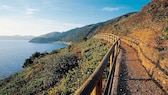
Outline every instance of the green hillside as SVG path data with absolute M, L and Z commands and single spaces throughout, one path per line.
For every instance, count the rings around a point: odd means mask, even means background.
M 10 77 L 0 81 L 0 95 L 22 95 L 47 94 L 51 94 L 55 95 L 56 93 L 60 95 L 73 94 L 77 88 L 79 88 L 94 70 L 104 56 L 108 50 L 109 44 L 108 44 L 104 41 L 103 41 L 96 39 L 90 39 L 86 41 L 82 41 L 81 43 L 74 44 L 62 49 L 58 50 L 54 50 L 49 54 L 39 58 L 36 60 L 31 64 L 24 66 L 23 70 L 11 76 Z M 31 56 L 35 56 L 39 53 L 36 53 Z
M 76 42 L 74 43 L 81 41 L 85 39 L 89 39 L 90 38 L 95 34 L 97 33 L 95 32 L 105 26 L 115 24 L 123 19 L 124 19 L 136 13 L 134 12 L 132 12 L 116 18 L 103 22 L 95 24 L 87 25 L 83 27 L 72 29 L 68 31 L 62 33 L 58 32 L 54 32 L 50 33 L 34 38 L 31 40 L 30 41 L 30 42 L 37 43 L 50 43 L 58 41 L 72 42 Z

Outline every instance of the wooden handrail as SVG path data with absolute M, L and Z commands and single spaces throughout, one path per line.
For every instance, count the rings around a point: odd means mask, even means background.
M 106 89 L 109 89 L 108 87 L 111 87 L 109 86 L 109 82 L 110 82 L 112 86 L 112 81 L 111 81 L 114 75 L 116 59 L 117 59 L 117 56 L 119 52 L 120 38 L 112 34 L 98 34 L 100 35 L 96 35 L 95 38 L 100 38 L 106 40 L 110 42 L 114 42 L 112 46 L 111 46 L 109 50 L 104 57 L 101 62 L 95 70 L 85 82 L 80 88 L 80 89 L 77 90 L 76 95 L 90 95 L 92 92 L 92 95 L 101 95 L 102 93 L 102 76 L 103 72 L 107 65 L 108 61 L 110 61 L 110 69 L 109 73 L 108 78 Z M 107 90 L 104 91 L 108 93 L 110 92 Z

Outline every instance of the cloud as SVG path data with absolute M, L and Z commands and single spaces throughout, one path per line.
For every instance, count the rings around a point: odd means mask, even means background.
M 0 9 L 4 9 L 7 10 L 11 9 L 11 6 L 7 5 L 3 4 L 5 5 L 0 5 Z
M 0 27 L 1 25 L 0 31 L 1 31 L 0 35 L 31 35 L 38 36 L 42 34 L 44 34 L 55 31 L 61 32 L 69 30 L 74 28 L 84 26 L 80 24 L 69 23 L 65 22 L 60 22 L 55 20 L 45 19 L 39 19 L 27 18 L 17 17 L 19 18 L 13 17 L 0 17 Z
M 26 13 L 27 16 L 30 16 L 36 12 L 39 12 L 39 9 L 31 8 L 27 8 L 25 13 Z
M 101 9 L 104 11 L 117 11 L 121 9 L 120 7 L 105 7 Z

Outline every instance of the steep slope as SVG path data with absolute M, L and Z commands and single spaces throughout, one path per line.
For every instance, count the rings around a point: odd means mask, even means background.
M 84 39 L 88 39 L 92 37 L 92 35 L 96 34 L 95 30 L 96 31 L 98 29 L 99 29 L 104 26 L 114 24 L 120 21 L 121 20 L 126 18 L 130 16 L 136 12 L 131 12 L 133 13 L 129 13 L 119 17 L 109 20 L 108 21 L 95 24 L 87 25 L 83 27 L 72 29 L 68 31 L 62 33 L 56 32 L 49 33 L 38 37 L 34 38 L 31 40 L 30 41 L 30 42 L 39 43 L 48 43 L 58 41 L 73 42 L 78 42 L 83 40 Z
M 121 40 L 124 41 L 130 45 L 135 48 L 138 53 L 139 57 L 141 60 L 143 65 L 148 73 L 155 83 L 167 93 L 168 93 L 168 44 L 168 0 L 152 0 L 149 4 L 142 8 L 140 12 L 137 13 L 132 15 L 126 19 L 124 19 L 121 21 L 115 24 L 107 25 L 96 31 L 99 32 L 109 32 L 121 36 Z
M 105 41 L 101 41 L 97 39 L 88 39 L 90 40 L 79 42 L 81 43 L 74 44 L 62 49 L 53 51 L 49 54 L 39 58 L 35 58 L 37 59 L 32 62 L 34 63 L 28 64 L 29 65 L 24 64 L 24 69 L 21 71 L 3 80 L 0 80 L 0 95 L 44 95 L 69 95 L 74 93 L 82 84 L 89 76 L 94 70 L 107 52 L 110 45 Z M 39 53 L 35 53 L 30 57 L 37 57 L 41 55 Z

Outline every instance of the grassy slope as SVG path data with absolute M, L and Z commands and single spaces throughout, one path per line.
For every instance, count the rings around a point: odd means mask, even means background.
M 132 40 L 136 40 L 134 38 L 139 39 L 137 40 L 141 42 L 139 45 L 141 49 L 141 50 L 137 51 L 139 52 L 139 57 L 141 57 L 141 59 L 142 63 L 148 72 L 151 77 L 168 93 L 168 62 L 167 64 L 168 60 L 168 1 L 166 0 L 152 0 L 151 3 L 150 3 L 141 9 L 141 11 L 115 24 L 107 25 L 96 31 L 99 32 L 104 32 L 104 31 L 108 32 L 113 33 L 122 37 L 124 37 L 128 38 Z
M 1 95 L 8 94 L 12 95 L 19 94 L 23 95 L 26 94 L 26 95 L 31 94 L 36 94 L 49 93 L 54 95 L 56 93 L 63 94 L 67 94 L 74 93 L 74 91 L 82 85 L 82 84 L 88 77 L 93 71 L 104 56 L 106 53 L 108 49 L 108 45 L 104 41 L 100 41 L 96 39 L 89 39 L 91 40 L 84 41 L 77 44 L 74 44 L 65 48 L 61 49 L 56 52 L 46 56 L 37 60 L 31 65 L 26 67 L 20 72 L 19 72 L 8 78 L 0 81 L 0 93 Z

